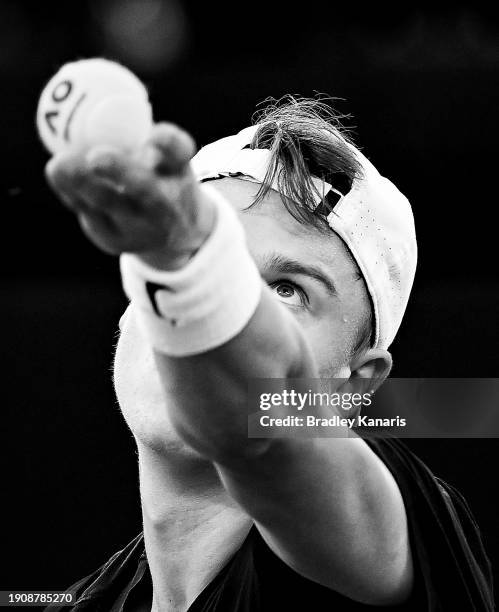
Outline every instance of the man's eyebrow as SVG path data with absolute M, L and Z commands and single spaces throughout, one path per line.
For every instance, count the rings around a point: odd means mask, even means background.
M 299 261 L 273 252 L 265 257 L 263 263 L 263 271 L 268 272 L 287 274 L 297 274 L 307 276 L 321 283 L 330 295 L 337 296 L 338 292 L 331 278 L 323 272 L 321 268 L 312 264 L 305 264 Z

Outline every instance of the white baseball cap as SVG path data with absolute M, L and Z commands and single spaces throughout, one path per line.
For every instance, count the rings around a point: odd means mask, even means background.
M 316 191 L 315 196 L 317 207 L 330 190 L 341 196 L 327 217 L 328 224 L 346 244 L 360 269 L 371 297 L 374 311 L 375 327 L 373 347 L 386 349 L 390 346 L 400 326 L 407 304 L 414 278 L 417 260 L 417 247 L 413 215 L 409 202 L 393 183 L 381 175 L 367 158 L 350 143 L 346 143 L 362 167 L 360 176 L 354 179 L 350 191 L 344 195 L 339 192 L 331 185 L 316 177 L 311 177 Z M 191 161 L 191 166 L 198 181 L 230 176 L 263 184 L 271 156 L 270 149 L 248 148 L 260 125 L 256 125 L 244 129 L 235 135 L 224 138 L 201 148 Z M 286 196 L 274 180 L 272 188 Z

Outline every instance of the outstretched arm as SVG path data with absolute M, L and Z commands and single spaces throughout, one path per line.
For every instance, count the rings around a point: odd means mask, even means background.
M 271 548 L 296 571 L 351 598 L 376 605 L 403 601 L 411 589 L 412 571 L 404 505 L 396 483 L 386 467 L 361 439 L 252 439 L 247 437 L 247 379 L 311 377 L 318 375 L 306 341 L 293 315 L 264 288 L 257 309 L 242 331 L 223 345 L 203 353 L 178 358 L 156 351 L 155 358 L 165 392 L 165 407 L 179 435 L 191 446 L 214 463 L 229 494 L 251 515 Z M 95 150 L 86 157 L 66 155 L 55 158 L 48 164 L 47 178 L 64 203 L 77 215 L 84 232 L 100 249 L 113 254 L 132 252 L 155 269 L 180 270 L 205 243 L 214 225 L 214 204 L 193 178 L 188 163 L 193 151 L 192 139 L 173 125 L 157 126 L 148 146 L 134 159 L 115 151 Z

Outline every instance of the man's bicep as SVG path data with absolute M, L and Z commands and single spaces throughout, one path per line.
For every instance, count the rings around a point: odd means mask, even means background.
M 412 581 L 412 568 L 404 504 L 397 486 L 389 470 L 361 439 L 315 439 L 311 440 L 281 440 L 269 446 L 265 455 L 245 466 L 231 467 L 218 466 L 219 473 L 228 492 L 254 519 L 263 537 L 273 552 L 298 573 L 356 600 L 373 605 L 394 604 L 405 600 L 410 592 Z

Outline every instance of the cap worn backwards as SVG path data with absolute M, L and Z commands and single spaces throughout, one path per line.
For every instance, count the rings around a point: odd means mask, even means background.
M 315 188 L 315 198 L 317 207 L 330 190 L 342 196 L 326 218 L 330 227 L 346 244 L 360 269 L 372 300 L 375 321 L 374 348 L 388 348 L 392 342 L 402 321 L 414 279 L 417 260 L 417 247 L 413 215 L 409 202 L 393 183 L 381 175 L 367 158 L 351 144 L 347 144 L 361 165 L 361 175 L 354 179 L 350 191 L 343 196 L 331 185 L 316 177 L 311 177 Z M 199 181 L 231 176 L 263 184 L 271 156 L 270 150 L 247 148 L 260 126 L 256 125 L 244 129 L 237 134 L 214 142 L 200 149 L 191 161 L 191 167 Z M 271 187 L 287 198 L 287 193 L 281 191 L 275 179 Z

